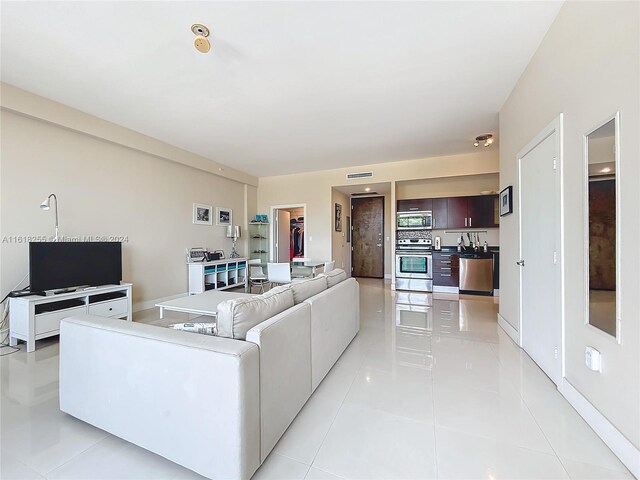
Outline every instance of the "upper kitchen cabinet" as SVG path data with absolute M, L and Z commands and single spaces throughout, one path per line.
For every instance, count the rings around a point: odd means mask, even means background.
M 417 199 L 397 200 L 397 212 L 403 212 L 426 211 L 432 211 L 432 199 L 429 198 L 425 199 Z
M 467 216 L 468 214 L 468 227 L 474 228 L 481 227 L 486 228 L 497 227 L 499 222 L 499 215 L 496 215 L 498 208 L 498 195 L 484 195 L 478 196 L 468 197 Z
M 447 205 L 448 210 L 447 215 L 447 224 L 446 228 L 492 228 L 498 226 L 499 218 L 496 214 L 498 195 L 483 195 L 481 196 L 457 197 L 448 198 Z
M 468 226 L 468 216 L 467 212 L 468 208 L 468 197 L 451 197 L 447 199 L 447 228 L 464 228 Z
M 433 229 L 443 229 L 448 228 L 448 198 L 434 198 L 432 202 L 433 222 Z

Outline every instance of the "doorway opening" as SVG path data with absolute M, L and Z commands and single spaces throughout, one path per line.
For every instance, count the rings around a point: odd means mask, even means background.
M 334 224 L 333 228 L 332 245 L 333 258 L 338 266 L 340 260 L 344 259 L 345 270 L 350 271 L 352 276 L 357 277 L 380 278 L 390 278 L 391 266 L 391 246 L 389 242 L 391 235 L 391 224 L 390 220 L 391 208 L 390 202 L 391 194 L 391 182 L 366 184 L 342 186 L 336 186 L 332 188 L 332 197 L 335 209 L 339 205 L 346 205 L 342 223 L 349 231 L 340 233 Z
M 288 205 L 271 206 L 272 227 L 271 236 L 272 240 L 271 261 L 282 263 L 289 262 L 295 259 L 306 259 L 307 241 L 305 234 L 306 212 L 306 204 L 290 204 Z

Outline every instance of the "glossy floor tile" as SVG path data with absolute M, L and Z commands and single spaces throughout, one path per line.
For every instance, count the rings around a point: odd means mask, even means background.
M 632 476 L 568 403 L 539 368 L 496 324 L 497 304 L 494 298 L 393 292 L 382 280 L 360 279 L 361 330 L 309 400 L 257 473 L 255 479 L 452 479 L 628 479 Z M 0 479 L 203 479 L 193 472 L 58 411 L 58 339 L 54 337 L 38 342 L 36 352 L 27 355 L 23 345 L 19 352 L 0 358 L 1 381 L 0 408 L 1 441 L 0 456 Z M 134 320 L 159 325 L 190 320 L 189 316 L 172 313 L 160 323 L 156 308 L 137 313 Z

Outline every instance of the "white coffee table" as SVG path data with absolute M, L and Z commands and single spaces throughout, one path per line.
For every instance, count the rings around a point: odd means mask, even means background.
M 231 300 L 251 296 L 253 294 L 245 293 L 233 293 L 229 292 L 212 290 L 200 294 L 183 297 L 177 299 L 159 303 L 154 305 L 160 309 L 160 319 L 164 318 L 164 311 L 166 310 L 197 315 L 211 316 L 216 317 L 218 304 L 227 300 Z

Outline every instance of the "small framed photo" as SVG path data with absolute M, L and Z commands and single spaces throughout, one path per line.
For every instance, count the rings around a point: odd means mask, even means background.
M 499 199 L 499 207 L 500 217 L 505 216 L 513 213 L 513 201 L 512 186 L 508 186 L 500 192 Z
M 335 231 L 337 232 L 341 232 L 342 230 L 342 205 L 337 203 L 335 205 Z
M 212 206 L 202 204 L 194 203 L 193 206 L 193 223 L 200 225 L 212 225 Z
M 216 226 L 228 226 L 232 225 L 232 210 L 228 208 L 220 207 L 216 207 Z

